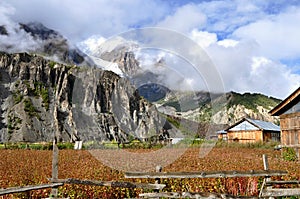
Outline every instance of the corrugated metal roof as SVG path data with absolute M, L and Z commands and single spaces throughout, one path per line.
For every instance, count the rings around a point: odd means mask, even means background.
M 240 122 L 233 126 L 228 130 L 233 131 L 245 131 L 248 130 L 246 131 L 250 130 L 248 131 L 255 130 L 260 130 L 261 128 L 259 127 L 255 124 L 254 124 L 250 121 L 243 119 L 245 120 L 240 121 Z
M 220 134 L 226 134 L 228 132 L 224 130 L 220 130 L 215 133 Z
M 280 131 L 280 127 L 271 122 L 268 122 L 259 120 L 255 120 L 247 118 L 246 120 L 247 120 L 251 123 L 258 127 L 259 128 L 264 130 L 275 131 Z

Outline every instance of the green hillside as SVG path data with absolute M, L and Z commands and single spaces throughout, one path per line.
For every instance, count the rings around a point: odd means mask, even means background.
M 248 93 L 240 94 L 235 92 L 231 92 L 228 94 L 227 100 L 228 98 L 227 105 L 228 108 L 238 104 L 241 105 L 245 106 L 245 108 L 250 109 L 254 111 L 257 111 L 257 106 L 261 106 L 265 108 L 265 109 L 269 109 L 274 107 L 282 101 L 273 97 L 269 97 L 262 94 L 256 93 Z
M 229 92 L 225 94 L 211 94 L 203 92 L 199 92 L 192 96 L 185 95 L 182 92 L 179 98 L 171 98 L 163 103 L 163 106 L 170 106 L 175 108 L 178 114 L 187 119 L 193 120 L 199 122 L 209 122 L 214 115 L 218 115 L 218 119 L 222 120 L 222 124 L 230 124 L 238 119 L 242 117 L 252 117 L 255 119 L 259 119 L 269 121 L 277 122 L 276 118 L 273 119 L 268 113 L 274 107 L 281 102 L 281 100 L 258 93 L 246 93 L 242 94 L 234 92 Z M 190 114 L 185 114 L 188 110 Z

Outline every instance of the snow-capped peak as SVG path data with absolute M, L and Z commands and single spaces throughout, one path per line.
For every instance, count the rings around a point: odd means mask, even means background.
M 122 64 L 117 60 L 113 60 L 116 58 L 116 54 L 122 53 L 119 55 L 128 51 L 133 51 L 137 49 L 138 49 L 138 44 L 135 42 L 126 40 L 123 38 L 119 36 L 114 37 L 109 39 L 105 39 L 104 37 L 98 36 L 92 36 L 79 44 L 78 47 L 79 48 L 91 58 L 96 65 L 104 70 L 107 70 L 112 71 L 117 74 L 123 77 L 125 72 L 128 76 L 127 72 L 129 71 L 122 71 L 121 67 L 117 64 Z
M 123 72 L 122 71 L 119 67 L 117 63 L 107 61 L 102 59 L 98 57 L 96 57 L 89 55 L 91 56 L 89 56 L 96 65 L 100 68 L 104 70 L 111 71 L 117 74 L 122 77 L 124 76 Z
M 113 51 L 114 50 L 122 48 L 127 48 L 125 49 L 132 50 L 138 48 L 138 44 L 132 41 L 128 41 L 123 38 L 119 36 L 114 37 L 109 39 L 99 36 L 92 36 L 79 44 L 78 47 L 87 54 L 97 57 L 99 57 L 104 53 L 108 53 Z

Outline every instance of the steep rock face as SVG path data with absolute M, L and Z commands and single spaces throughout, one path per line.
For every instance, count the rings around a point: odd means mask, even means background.
M 25 53 L 14 54 L 0 53 L 0 106 L 0 141 L 52 141 L 54 133 L 59 141 L 90 140 L 108 140 L 125 141 L 132 137 L 145 137 L 160 133 L 164 122 L 154 107 L 141 97 L 126 79 L 122 79 L 114 73 L 93 68 L 72 67 L 50 61 L 38 56 Z
M 8 33 L 5 27 L 6 26 L 1 25 L 3 26 L 0 26 L 0 35 L 8 35 Z
M 249 109 L 242 105 L 235 105 L 227 109 L 225 108 L 219 111 L 215 114 L 212 117 L 212 121 L 219 124 L 227 124 L 231 125 L 237 122 L 243 118 L 245 117 L 250 118 L 266 121 L 270 122 L 279 123 L 279 118 L 273 117 L 267 112 L 270 110 L 263 108 L 265 107 L 257 106 L 258 111 L 256 111 Z
M 136 74 L 140 69 L 139 63 L 135 57 L 134 53 L 129 49 L 125 47 L 121 47 L 123 48 L 117 48 L 110 52 L 105 52 L 99 55 L 103 60 L 109 61 L 115 63 L 117 63 L 119 67 L 122 71 L 125 74 L 130 77 Z
M 246 93 L 242 94 L 231 92 L 223 94 L 216 94 L 201 92 L 197 92 L 190 95 L 187 93 L 178 93 L 175 95 L 180 97 L 178 99 L 170 98 L 166 98 L 160 106 L 166 109 L 170 107 L 175 108 L 176 112 L 170 112 L 175 115 L 188 119 L 202 123 L 205 122 L 212 122 L 216 124 L 224 124 L 231 125 L 245 117 L 261 120 L 272 122 L 279 124 L 279 117 L 272 117 L 268 112 L 278 104 L 280 100 L 260 94 L 255 94 Z
M 20 29 L 22 29 L 29 34 L 36 40 L 39 41 L 40 45 L 40 49 L 36 49 L 35 53 L 36 52 L 42 52 L 48 55 L 49 56 L 55 56 L 61 61 L 68 64 L 89 64 L 90 60 L 86 60 L 88 59 L 86 55 L 76 48 L 75 47 L 71 47 L 68 41 L 59 33 L 58 32 L 48 28 L 43 25 L 43 24 L 35 22 L 30 22 L 32 23 L 24 24 L 20 23 Z
M 94 63 L 82 52 L 77 48 L 70 44 L 70 42 L 59 33 L 57 31 L 50 29 L 46 27 L 41 23 L 33 22 L 25 24 L 12 22 L 11 24 L 5 24 L 7 25 L 0 24 L 0 41 L 1 39 L 0 51 L 11 52 L 9 53 L 25 52 L 38 53 L 56 60 L 60 62 L 70 64 L 93 65 Z

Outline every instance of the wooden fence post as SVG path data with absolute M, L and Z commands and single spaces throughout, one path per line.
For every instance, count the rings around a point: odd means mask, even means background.
M 56 139 L 54 139 L 53 144 L 53 149 L 52 166 L 52 182 L 57 182 L 58 180 L 58 154 L 59 152 L 58 147 L 56 141 Z M 51 191 L 51 197 L 53 198 L 57 198 L 58 196 L 58 187 L 53 187 Z
M 269 170 L 269 166 L 267 156 L 266 154 L 263 154 L 263 158 L 264 170 Z
M 262 194 L 262 190 L 264 187 L 263 188 L 264 184 L 266 187 L 267 192 L 268 190 L 272 189 L 272 185 L 270 185 L 267 183 L 271 181 L 271 180 L 270 176 L 268 176 L 264 178 L 263 186 L 262 187 L 261 192 Z M 267 171 L 269 170 L 269 167 L 268 158 L 266 154 L 263 154 L 263 160 L 264 170 Z M 269 197 L 269 199 L 273 199 L 275 197 Z
M 266 154 L 263 154 L 263 158 L 264 170 L 267 171 L 269 170 L 269 167 L 268 158 Z M 270 176 L 268 176 L 264 179 L 266 179 L 266 185 L 270 180 L 271 182 L 271 180 Z M 268 189 L 272 188 L 270 186 L 269 188 L 267 184 L 267 189 Z
M 162 172 L 162 166 L 158 165 L 156 167 L 156 172 L 158 173 Z M 161 179 L 159 178 L 155 178 L 155 184 L 160 184 L 161 183 Z M 159 193 L 159 189 L 153 191 L 157 192 L 155 193 Z M 159 198 L 160 197 L 156 198 L 159 199 Z
M 59 150 L 57 144 L 59 140 L 59 128 L 57 116 L 58 116 L 58 102 L 56 96 L 58 95 L 57 92 L 58 92 L 57 90 L 53 92 L 54 96 L 53 102 L 54 102 L 52 111 L 53 117 L 53 121 L 52 126 L 53 124 L 53 145 L 52 164 L 52 182 L 57 182 L 58 178 L 58 168 L 59 154 Z M 57 199 L 58 197 L 58 187 L 53 187 L 51 191 L 51 195 L 50 198 L 54 198 Z

